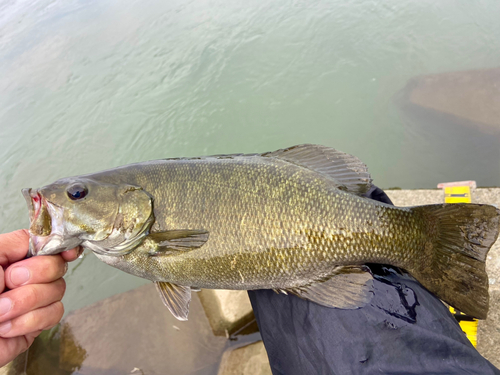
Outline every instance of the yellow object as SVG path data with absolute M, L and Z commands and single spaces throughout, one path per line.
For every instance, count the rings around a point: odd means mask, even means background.
M 459 323 L 460 326 L 467 337 L 474 347 L 478 346 L 477 345 L 477 331 L 478 323 L 477 319 L 475 319 L 469 316 L 464 314 L 450 306 L 450 311 L 454 316 Z
M 445 203 L 471 203 L 471 186 L 473 189 L 476 185 L 475 181 L 460 181 L 462 182 L 440 183 L 437 188 L 443 188 L 445 196 Z M 475 319 L 451 307 L 450 310 L 466 335 L 475 348 L 477 345 L 477 333 L 478 321 Z
M 471 203 L 471 190 L 469 186 L 452 186 L 444 188 L 445 196 L 445 203 Z

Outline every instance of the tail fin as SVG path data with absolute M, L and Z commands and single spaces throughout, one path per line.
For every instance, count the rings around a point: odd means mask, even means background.
M 488 251 L 497 239 L 500 227 L 500 210 L 488 205 L 466 204 L 441 204 L 415 207 L 411 209 L 422 218 L 428 227 L 428 239 L 423 250 L 425 255 L 418 264 L 409 270 L 427 289 L 452 306 L 467 314 L 480 319 L 485 319 L 487 315 L 489 299 L 488 290 L 488 279 L 485 269 L 485 262 Z

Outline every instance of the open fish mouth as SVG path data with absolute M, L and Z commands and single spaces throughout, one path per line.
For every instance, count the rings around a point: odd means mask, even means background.
M 36 221 L 40 214 L 41 209 L 43 204 L 42 201 L 42 197 L 38 191 L 34 191 L 30 188 L 22 190 L 23 195 L 27 203 L 29 211 L 30 219 L 30 231 L 36 228 L 31 228 Z M 51 228 L 46 228 L 50 233 Z M 43 230 L 44 228 L 38 228 L 39 230 Z M 42 235 L 44 233 L 38 233 Z
M 39 255 L 43 255 L 56 254 L 74 247 L 75 246 L 68 247 L 72 243 L 65 244 L 63 233 L 62 218 L 62 208 L 56 206 L 47 201 L 39 191 L 27 188 L 22 190 L 23 195 L 27 203 L 30 217 L 30 225 L 29 232 L 30 236 L 28 257 Z

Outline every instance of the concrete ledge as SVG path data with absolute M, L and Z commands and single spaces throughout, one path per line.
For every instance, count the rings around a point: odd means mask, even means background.
M 272 375 L 272 374 L 267 355 L 264 345 L 262 341 L 260 341 L 235 349 L 229 349 L 223 355 L 219 369 L 218 375 Z
M 208 319 L 213 332 L 216 336 L 224 336 L 228 337 L 251 323 L 254 319 L 253 311 L 246 291 L 234 290 L 210 290 L 204 289 L 198 293 L 199 297 Z
M 500 368 L 500 325 L 499 327 L 500 319 L 500 289 L 499 287 L 490 290 L 490 308 L 488 316 L 488 319 L 479 322 L 478 327 L 478 343 L 477 348 L 479 352 L 495 366 Z

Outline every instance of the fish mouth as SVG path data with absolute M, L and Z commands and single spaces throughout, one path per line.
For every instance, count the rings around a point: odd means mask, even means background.
M 22 189 L 22 193 L 27 203 L 30 219 L 29 238 L 29 249 L 27 257 L 56 254 L 74 247 L 78 246 L 79 242 L 74 239 L 65 240 L 64 232 L 64 228 L 62 224 L 62 208 L 51 203 L 41 194 L 39 190 L 34 190 L 30 188 Z
M 34 191 L 30 188 L 25 188 L 27 189 L 22 189 L 22 193 L 27 203 L 29 211 L 30 221 L 30 225 L 35 222 L 40 213 L 40 210 L 42 206 L 42 198 L 38 191 Z

